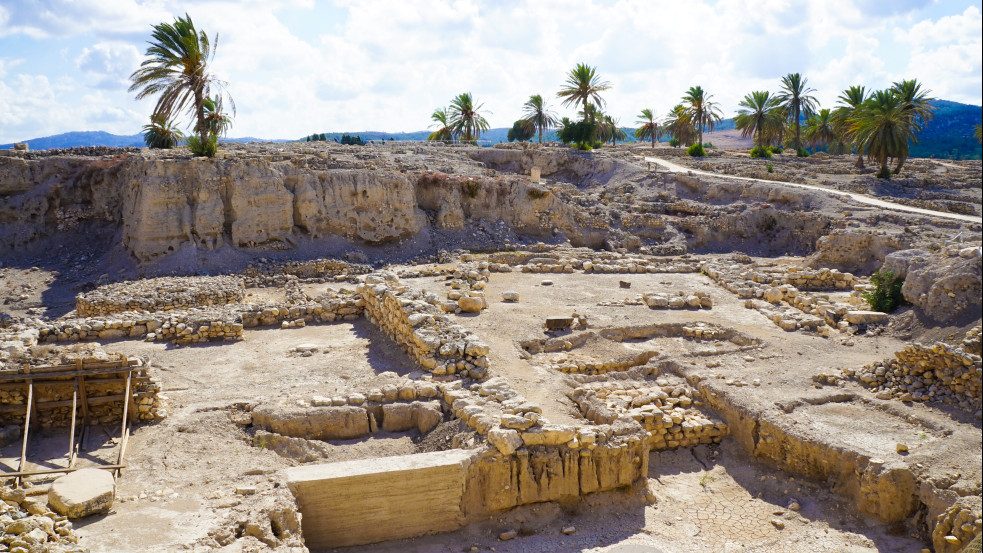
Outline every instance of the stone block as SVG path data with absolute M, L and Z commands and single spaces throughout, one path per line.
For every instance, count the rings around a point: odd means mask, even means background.
M 303 518 L 303 532 L 306 545 L 312 549 L 317 549 L 374 543 L 457 529 L 463 524 L 464 518 L 461 508 L 466 473 L 473 451 L 455 450 L 287 468 L 285 474 L 289 488 L 297 498 Z
M 81 518 L 94 514 L 105 513 L 112 507 L 115 489 L 115 481 L 111 472 L 105 470 L 92 468 L 84 468 L 68 474 L 57 479 L 53 482 L 48 496 L 48 500 L 52 510 L 71 519 Z

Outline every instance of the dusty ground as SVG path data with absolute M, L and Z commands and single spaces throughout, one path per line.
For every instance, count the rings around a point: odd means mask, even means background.
M 117 551 L 132 546 L 147 551 L 169 551 L 193 543 L 224 523 L 232 510 L 255 499 L 235 496 L 237 486 L 271 487 L 280 483 L 279 470 L 297 463 L 252 444 L 246 431 L 229 419 L 236 405 L 275 402 L 285 405 L 350 388 L 365 389 L 386 380 L 385 371 L 416 376 L 412 362 L 370 323 L 363 320 L 293 329 L 247 330 L 244 342 L 187 347 L 137 341 L 113 342 L 107 348 L 149 358 L 170 402 L 170 416 L 159 424 L 136 427 L 131 438 L 113 514 L 83 522 L 78 531 L 92 551 Z M 462 546 L 501 551 L 629 551 L 618 546 L 645 545 L 665 552 L 838 550 L 851 552 L 912 550 L 919 542 L 856 515 L 819 484 L 799 482 L 750 461 L 737 445 L 727 441 L 717 452 L 704 448 L 651 454 L 648 500 L 643 486 L 625 494 L 605 494 L 578 504 L 527 507 L 451 534 L 362 548 L 355 551 L 461 551 Z M 686 369 L 716 378 L 723 393 L 758 406 L 825 394 L 812 386 L 811 377 L 819 368 L 861 364 L 884 358 L 903 344 L 890 336 L 857 336 L 852 346 L 804 332 L 785 332 L 701 274 L 585 275 L 512 273 L 494 274 L 488 285 L 489 309 L 480 315 L 458 315 L 456 319 L 492 345 L 492 371 L 507 377 L 518 392 L 543 406 L 545 416 L 553 422 L 583 422 L 577 408 L 566 396 L 572 385 L 563 375 L 542 365 L 544 353 L 523 360 L 518 341 L 543 337 L 543 318 L 553 315 L 585 314 L 592 329 L 652 323 L 705 321 L 760 339 L 762 346 L 741 352 L 728 342 L 712 344 L 672 337 L 623 343 L 587 344 L 577 353 L 601 359 L 623 352 L 655 350 L 659 359 L 674 359 Z M 931 426 L 920 425 L 904 408 L 885 410 L 858 389 L 849 389 L 846 397 L 806 404 L 788 415 L 830 444 L 890 458 L 898 441 L 912 444 L 913 453 L 944 453 L 947 464 L 971 468 L 979 451 L 955 446 L 979 441 L 979 427 L 958 423 L 931 408 L 919 410 L 918 417 L 931 419 Z M 324 462 L 420 452 L 420 436 L 410 433 L 328 444 Z M 642 305 L 616 305 L 643 292 L 705 291 L 715 299 L 712 310 L 654 310 Z M 34 441 L 28 457 L 39 464 L 63 465 L 59 444 L 67 438 L 63 430 Z M 101 444 L 103 453 L 84 456 L 111 457 L 119 429 L 107 428 L 85 445 L 91 450 Z M 406 280 L 407 284 L 445 294 L 443 278 Z M 280 293 L 274 289 L 250 289 L 246 300 L 263 301 Z M 290 351 L 299 344 L 317 344 L 323 351 L 305 358 Z M 876 421 L 877 434 L 855 432 L 857 420 Z M 498 300 L 506 289 L 520 292 L 521 302 L 508 304 Z M 521 535 L 512 542 L 498 542 L 498 534 L 514 527 Z M 16 465 L 19 443 L 3 450 L 6 463 Z M 749 384 L 755 378 L 761 386 L 734 387 L 723 384 L 737 379 Z M 804 508 L 797 513 L 784 509 L 794 497 Z M 569 537 L 558 532 L 569 525 L 577 529 Z M 312 292 L 328 287 L 311 284 Z

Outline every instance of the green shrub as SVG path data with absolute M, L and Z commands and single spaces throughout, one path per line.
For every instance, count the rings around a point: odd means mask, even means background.
M 579 143 L 575 145 L 576 149 L 580 150 L 581 151 L 589 151 L 593 150 L 593 146 L 591 144 L 583 143 Z
M 750 152 L 750 157 L 755 158 L 768 158 L 772 157 L 772 153 L 769 149 L 764 147 L 757 146 L 752 148 Z
M 197 157 L 214 157 L 217 152 L 218 135 L 212 134 L 204 144 L 197 135 L 190 135 L 186 138 L 186 142 L 191 153 Z
M 779 154 L 783 153 L 784 149 L 780 146 L 770 146 L 769 149 L 773 154 Z
M 767 163 L 769 164 L 766 164 L 766 169 L 768 173 L 774 173 L 774 169 L 772 164 L 771 163 Z
M 679 139 L 675 138 L 671 138 L 668 142 L 671 147 L 678 148 L 681 144 Z
M 876 289 L 863 293 L 863 297 L 872 310 L 886 313 L 890 313 L 898 306 L 904 303 L 904 299 L 901 290 L 904 280 L 894 278 L 893 271 L 877 271 L 870 277 L 870 282 Z
M 463 183 L 465 192 L 470 198 L 474 198 L 477 196 L 480 189 L 480 186 L 478 182 L 473 180 L 468 180 Z
M 694 144 L 687 149 L 687 154 L 694 157 L 702 157 L 706 156 L 705 150 L 702 144 Z
M 704 148 L 708 148 L 707 149 L 711 148 L 715 148 L 711 141 L 707 143 L 703 143 Z
M 800 147 L 796 150 L 796 153 L 797 157 L 807 157 L 810 155 L 808 151 L 804 148 Z

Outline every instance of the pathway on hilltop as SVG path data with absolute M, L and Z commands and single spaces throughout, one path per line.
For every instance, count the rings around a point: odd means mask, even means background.
M 655 163 L 675 173 L 684 173 L 755 182 L 773 185 L 806 189 L 824 192 L 829 194 L 848 198 L 859 203 L 900 211 L 973 223 L 983 223 L 983 217 L 944 212 L 908 206 L 879 199 L 866 195 L 854 193 L 812 185 L 720 174 L 688 168 L 659 158 L 645 156 L 645 161 Z

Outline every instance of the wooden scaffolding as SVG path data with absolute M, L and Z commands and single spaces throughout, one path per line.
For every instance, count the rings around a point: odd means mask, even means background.
M 24 477 L 37 475 L 69 473 L 82 468 L 77 466 L 78 456 L 90 426 L 90 410 L 93 405 L 123 402 L 120 439 L 113 464 L 94 465 L 86 468 L 111 469 L 116 477 L 125 466 L 124 461 L 131 424 L 137 420 L 137 405 L 134 399 L 133 384 L 136 379 L 148 379 L 148 376 L 134 376 L 134 372 L 144 370 L 143 364 L 136 357 L 113 361 L 78 361 L 71 363 L 37 367 L 26 365 L 19 371 L 0 373 L 0 389 L 24 391 L 27 400 L 25 405 L 0 405 L 0 414 L 23 412 L 24 416 L 23 433 L 19 463 L 16 472 L 0 471 L 0 481 L 15 478 L 17 487 L 21 485 Z M 68 463 L 66 467 L 37 470 L 26 470 L 28 444 L 32 429 L 39 424 L 39 411 L 71 407 L 68 450 Z M 72 400 L 37 401 L 35 390 L 41 386 L 54 388 L 72 387 Z M 86 379 L 94 376 L 102 377 L 95 381 L 89 380 L 94 384 L 125 384 L 124 394 L 92 395 L 87 388 Z

